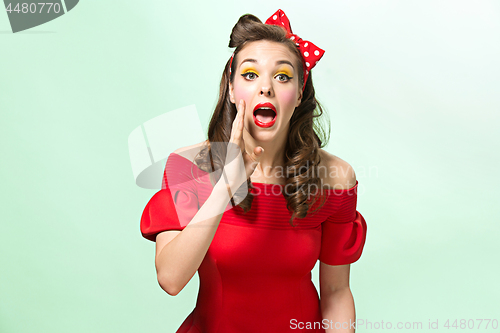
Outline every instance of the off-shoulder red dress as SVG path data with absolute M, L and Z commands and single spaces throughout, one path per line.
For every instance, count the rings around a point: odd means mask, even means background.
M 291 214 L 286 207 L 286 201 L 281 192 L 285 186 L 275 184 L 253 183 L 255 196 L 251 208 L 246 214 L 237 206 L 225 211 L 207 253 L 198 270 L 200 285 L 196 306 L 177 331 L 183 333 L 228 333 L 243 332 L 260 333 L 297 332 L 299 323 L 317 322 L 317 329 L 307 329 L 306 332 L 326 332 L 319 324 L 323 321 L 318 293 L 311 279 L 311 271 L 318 260 L 329 265 L 341 265 L 353 263 L 360 258 L 366 238 L 367 225 L 362 215 L 356 209 L 358 181 L 353 188 L 345 190 L 326 190 L 326 203 L 315 213 L 309 213 L 305 219 L 294 219 L 295 228 L 289 222 Z M 172 153 L 166 163 L 165 175 L 175 175 L 175 179 L 169 176 L 168 183 L 164 176 L 163 188 L 153 196 L 145 207 L 140 224 L 141 234 L 147 239 L 155 242 L 157 233 L 168 230 L 183 230 L 211 193 L 212 186 L 203 186 L 191 180 L 196 177 L 210 183 L 208 174 L 183 156 Z

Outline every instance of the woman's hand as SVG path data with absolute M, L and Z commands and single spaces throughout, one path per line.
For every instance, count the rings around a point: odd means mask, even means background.
M 245 146 L 243 136 L 245 109 L 245 103 L 243 99 L 241 99 L 237 107 L 238 111 L 232 125 L 230 140 L 227 147 L 226 164 L 224 170 L 231 189 L 238 189 L 253 173 L 258 164 L 260 159 L 264 153 L 264 149 L 260 146 L 255 147 L 252 152 L 247 152 Z

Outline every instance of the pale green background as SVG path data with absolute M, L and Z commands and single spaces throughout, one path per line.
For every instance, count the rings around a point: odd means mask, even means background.
M 142 238 L 138 227 L 142 210 L 155 191 L 137 187 L 132 176 L 127 145 L 128 133 L 144 122 L 167 111 L 195 103 L 205 129 L 216 101 L 221 71 L 231 52 L 227 47 L 231 30 L 241 14 L 252 13 L 264 20 L 281 7 L 288 15 L 295 33 L 325 49 L 327 53 L 313 71 L 317 95 L 331 116 L 332 134 L 327 150 L 349 162 L 356 170 L 360 186 L 358 208 L 368 223 L 368 236 L 363 257 L 351 268 L 351 282 L 358 318 L 376 322 L 421 321 L 426 329 L 429 320 L 438 320 L 442 332 L 445 319 L 500 318 L 499 261 L 499 165 L 498 141 L 500 101 L 500 3 L 496 1 L 246 1 L 81 1 L 70 13 L 39 27 L 12 35 L 6 13 L 0 15 L 1 206 L 0 219 L 0 333 L 29 332 L 174 332 L 195 305 L 199 278 L 195 277 L 177 297 L 168 296 L 157 284 L 154 263 L 154 243 Z

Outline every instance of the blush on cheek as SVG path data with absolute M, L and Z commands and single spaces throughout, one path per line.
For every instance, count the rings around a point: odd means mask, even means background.
M 251 106 L 249 105 L 250 97 L 249 99 L 249 94 L 246 90 L 242 89 L 238 89 L 236 86 L 234 90 L 235 104 L 237 108 L 238 106 L 240 101 L 242 98 L 245 102 L 245 113 L 247 113 L 247 112 Z
M 280 93 L 279 99 L 281 100 L 282 105 L 286 107 L 287 108 L 294 108 L 298 97 L 297 94 L 297 92 L 293 90 L 288 90 Z

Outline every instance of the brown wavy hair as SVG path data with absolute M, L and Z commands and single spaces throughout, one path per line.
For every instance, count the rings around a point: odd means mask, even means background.
M 287 203 L 287 208 L 292 214 L 290 224 L 294 226 L 293 222 L 294 218 L 305 218 L 308 213 L 317 211 L 325 203 L 325 198 L 322 194 L 318 168 L 321 160 L 319 149 L 325 146 L 330 135 L 330 125 L 327 137 L 321 125 L 317 123 L 316 119 L 323 115 L 323 110 L 316 98 L 313 84 L 312 73 L 309 73 L 300 105 L 295 109 L 290 121 L 288 136 L 285 148 L 286 189 L 291 188 L 291 191 L 282 191 Z M 250 42 L 264 40 L 280 43 L 286 46 L 295 54 L 300 65 L 299 76 L 300 87 L 304 85 L 303 61 L 295 42 L 287 38 L 286 31 L 282 27 L 264 24 L 254 15 L 247 14 L 240 17 L 233 29 L 230 37 L 229 48 L 235 48 L 230 75 L 229 73 L 230 59 L 226 64 L 222 75 L 218 101 L 209 124 L 207 145 L 199 153 L 195 161 L 200 169 L 210 172 L 215 169 L 211 180 L 214 184 L 221 178 L 226 152 L 225 145 L 217 145 L 217 149 L 212 149 L 212 143 L 229 143 L 232 125 L 237 113 L 236 106 L 230 101 L 229 92 L 229 82 L 233 82 L 235 73 L 236 57 L 243 47 Z M 254 188 L 249 178 L 247 182 L 247 188 L 241 197 L 245 197 L 237 206 L 241 207 L 245 213 L 251 209 L 253 194 L 248 190 Z M 321 197 L 321 203 L 316 209 L 312 210 Z M 310 188 L 317 188 L 316 194 L 311 194 Z M 230 199 L 234 207 L 234 199 Z

